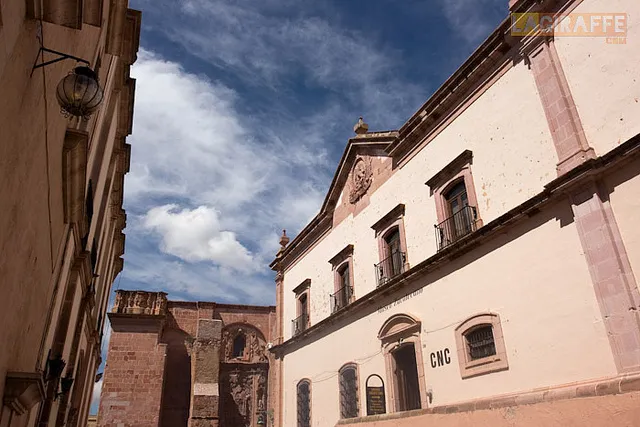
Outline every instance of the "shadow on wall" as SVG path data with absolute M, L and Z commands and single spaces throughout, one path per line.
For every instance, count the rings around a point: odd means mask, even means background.
M 167 315 L 166 324 L 161 341 L 167 344 L 167 352 L 161 412 L 161 427 L 179 427 L 188 425 L 189 417 L 191 386 L 191 360 L 186 346 L 192 341 L 192 337 L 187 333 L 179 328 L 173 315 L 170 311 Z
M 551 221 L 558 221 L 561 228 L 573 223 L 573 214 L 569 200 L 565 198 L 555 203 L 545 206 L 540 210 L 531 214 L 526 220 L 522 220 L 518 223 L 484 241 L 471 243 L 457 252 L 452 253 L 448 258 L 437 261 L 441 266 L 435 266 L 429 271 L 410 281 L 404 281 L 397 290 L 384 292 L 376 298 L 375 303 L 363 307 L 358 311 L 328 325 L 328 327 L 300 342 L 292 344 L 286 353 L 292 353 L 307 345 L 323 338 L 358 320 L 368 316 L 379 309 L 391 303 L 397 298 L 411 293 L 436 283 L 443 278 L 455 272 L 531 232 Z M 428 258 L 424 263 L 431 262 Z

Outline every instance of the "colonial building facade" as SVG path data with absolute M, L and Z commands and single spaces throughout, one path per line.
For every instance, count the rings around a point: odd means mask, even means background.
M 344 424 L 375 426 L 533 425 L 640 425 L 640 297 L 637 280 L 640 273 L 640 67 L 640 4 L 635 0 L 512 0 L 512 12 L 628 14 L 627 40 L 591 37 L 513 36 L 511 20 L 506 20 L 399 130 L 371 132 L 362 120 L 355 127 L 356 136 L 349 141 L 319 214 L 291 241 L 283 234 L 282 247 L 271 267 L 276 273 L 277 339 L 274 348 L 280 394 L 275 418 L 277 427 L 328 427 Z
M 135 82 L 128 76 L 138 49 L 141 14 L 128 8 L 128 0 L 0 0 L 0 243 L 0 394 L 2 398 L 0 425 L 13 427 L 34 426 L 86 426 L 96 372 L 100 362 L 102 332 L 108 298 L 113 280 L 123 268 L 125 214 L 122 208 L 123 181 L 129 167 L 130 146 L 124 140 L 131 133 Z M 67 102 L 65 111 L 61 115 L 61 99 Z
M 189 302 L 167 301 L 166 294 L 140 291 L 117 291 L 115 304 L 108 316 L 112 327 L 97 424 L 102 427 L 134 426 L 138 427 L 179 426 L 202 427 L 248 427 L 273 425 L 274 407 L 277 397 L 272 354 L 268 351 L 275 332 L 275 307 L 220 304 L 209 302 Z

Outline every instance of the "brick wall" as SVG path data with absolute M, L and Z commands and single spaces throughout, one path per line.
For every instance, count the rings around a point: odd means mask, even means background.
M 156 331 L 134 332 L 117 331 L 115 327 L 111 336 L 99 411 L 98 426 L 105 427 L 159 427 L 160 413 L 165 365 L 166 344 L 158 343 L 158 335 Z

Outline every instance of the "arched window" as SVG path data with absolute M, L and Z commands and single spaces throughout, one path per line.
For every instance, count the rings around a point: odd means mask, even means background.
M 340 401 L 340 408 L 341 418 L 353 418 L 358 417 L 359 412 L 358 391 L 358 386 L 357 369 L 355 365 L 347 365 L 340 370 L 339 379 Z
M 235 358 L 243 357 L 246 344 L 246 339 L 244 334 L 240 333 L 235 337 L 235 338 L 233 342 L 233 350 L 232 357 Z
M 310 427 L 311 425 L 310 402 L 311 404 L 311 385 L 309 380 L 301 380 L 297 386 L 297 427 Z

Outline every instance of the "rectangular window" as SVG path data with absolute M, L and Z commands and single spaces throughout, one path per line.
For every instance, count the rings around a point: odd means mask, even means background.
M 466 150 L 452 161 L 426 183 L 430 188 L 431 192 L 435 199 L 437 218 L 436 233 L 437 249 L 441 250 L 449 246 L 483 225 L 478 213 L 478 205 L 473 183 L 473 177 L 471 171 L 473 155 L 470 150 Z
M 330 298 L 331 314 L 345 307 L 352 302 L 354 296 L 353 277 L 353 245 L 348 245 L 328 262 L 332 264 L 334 275 L 334 293 L 330 295 Z
M 404 204 L 399 204 L 371 227 L 375 232 L 378 243 L 380 262 L 375 265 L 377 280 L 377 286 L 381 286 L 398 276 L 410 268 L 407 262 L 407 253 L 404 228 L 404 216 L 405 208 Z

